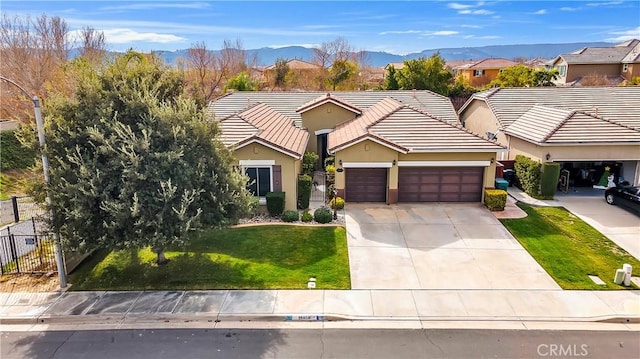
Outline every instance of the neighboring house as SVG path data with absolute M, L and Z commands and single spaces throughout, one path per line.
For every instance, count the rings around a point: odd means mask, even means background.
M 295 87 L 301 84 L 304 84 L 314 78 L 321 68 L 319 65 L 297 59 L 291 59 L 286 62 L 289 69 L 288 78 L 292 83 L 289 85 Z M 266 84 L 273 85 L 275 78 L 275 71 L 276 65 L 274 64 L 263 68 L 263 74 Z
M 482 60 L 457 66 L 453 67 L 453 70 L 457 77 L 460 77 L 466 80 L 468 84 L 474 87 L 481 87 L 486 85 L 495 79 L 502 70 L 502 69 L 513 66 L 518 65 L 518 63 L 513 61 L 501 58 L 488 58 Z
M 630 80 L 634 77 L 640 76 L 640 40 L 634 39 L 616 45 L 611 47 L 592 47 L 584 48 L 568 54 L 562 54 L 551 60 L 546 64 L 550 68 L 558 69 L 559 75 L 555 82 L 557 85 L 572 86 L 580 86 L 582 80 L 586 77 L 596 75 L 601 77 L 611 85 L 615 85 L 626 80 Z
M 482 199 L 483 188 L 494 186 L 495 158 L 503 147 L 468 132 L 458 126 L 457 114 L 447 98 L 428 91 L 376 91 L 371 92 L 234 92 L 217 99 L 210 104 L 207 115 L 219 122 L 223 142 L 232 149 L 238 163 L 250 177 L 255 175 L 257 187 L 251 187 L 252 192 L 260 196 L 269 191 L 280 190 L 285 191 L 286 209 L 295 209 L 297 196 L 296 184 L 304 151 L 311 151 L 320 155 L 318 170 L 328 154 L 336 157 L 336 189 L 349 202 L 478 201 Z
M 581 170 L 583 175 L 588 175 L 592 181 L 600 178 L 593 173 L 601 172 L 604 166 L 615 167 L 617 176 L 637 185 L 640 180 L 640 87 L 554 87 L 548 88 L 509 88 L 493 89 L 473 95 L 459 111 L 461 123 L 471 132 L 483 134 L 508 147 L 508 151 L 499 159 L 513 160 L 519 153 L 542 162 L 548 161 L 561 163 L 562 168 L 572 171 L 574 177 Z
M 549 60 L 544 58 L 538 57 L 524 61 L 524 65 L 525 65 L 536 70 L 543 70 L 547 68 L 547 64 Z

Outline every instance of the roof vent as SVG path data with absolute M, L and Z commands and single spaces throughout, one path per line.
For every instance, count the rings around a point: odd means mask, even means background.
M 251 102 L 250 98 L 247 98 L 247 106 L 250 107 L 251 106 Z
M 597 118 L 598 116 L 598 107 L 596 106 L 594 107 L 595 115 Z

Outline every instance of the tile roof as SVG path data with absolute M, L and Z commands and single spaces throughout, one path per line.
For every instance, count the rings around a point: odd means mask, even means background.
M 218 98 L 210 103 L 207 112 L 207 118 L 221 119 L 240 111 L 258 102 L 265 103 L 275 110 L 296 121 L 298 126 L 302 126 L 301 114 L 296 111 L 299 107 L 321 96 L 325 96 L 327 92 L 232 92 Z M 451 102 L 448 98 L 429 91 L 369 91 L 339 92 L 331 91 L 332 95 L 360 109 L 364 110 L 386 97 L 390 97 L 398 101 L 416 108 L 422 111 L 449 122 L 458 123 L 457 114 Z
M 362 112 L 362 110 L 355 106 L 341 99 L 330 93 L 326 93 L 326 94 L 314 99 L 308 103 L 304 104 L 296 109 L 296 112 L 303 113 L 326 103 L 332 103 L 344 108 L 356 114 L 360 115 Z
M 640 61 L 640 40 L 634 39 L 616 45 L 611 47 L 589 47 L 583 48 L 568 54 L 561 54 L 548 62 L 549 65 L 553 65 L 562 59 L 568 64 L 601 64 L 628 63 Z
M 338 125 L 328 136 L 328 151 L 334 151 L 358 142 L 364 139 L 370 139 L 383 143 L 404 153 L 435 152 L 490 151 L 498 151 L 504 148 L 495 143 L 471 133 L 460 127 L 420 111 L 412 107 L 389 98 L 385 98 L 365 111 L 362 116 Z
M 226 146 L 234 146 L 238 148 L 255 141 L 262 143 L 288 155 L 299 159 L 303 154 L 306 148 L 308 142 L 309 136 L 308 132 L 296 126 L 292 120 L 286 116 L 276 111 L 267 105 L 262 103 L 258 103 L 241 112 L 231 115 L 224 119 L 220 120 L 219 127 L 221 130 L 221 139 Z
M 535 105 L 514 122 L 506 129 L 504 133 L 538 144 L 584 144 L 605 143 L 609 144 L 620 143 L 640 143 L 640 130 L 636 129 L 580 111 L 540 105 Z
M 546 87 L 524 88 L 497 88 L 474 94 L 458 112 L 463 113 L 468 105 L 475 100 L 485 101 L 502 127 L 506 128 L 537 104 L 541 104 L 579 111 L 598 116 L 633 128 L 640 129 L 640 106 L 638 105 L 640 97 L 640 87 L 628 86 L 630 87 Z
M 290 70 L 314 70 L 322 68 L 319 65 L 315 64 L 305 61 L 297 59 L 291 59 L 286 62 Z M 275 69 L 275 64 L 265 67 L 265 70 L 271 70 Z
M 455 69 L 460 70 L 473 69 L 471 70 L 480 69 L 500 69 L 512 66 L 518 65 L 519 63 L 506 59 L 502 58 L 489 58 L 478 61 L 461 65 L 454 68 Z

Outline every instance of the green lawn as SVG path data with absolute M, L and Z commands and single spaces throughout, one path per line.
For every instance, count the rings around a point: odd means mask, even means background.
M 521 219 L 505 219 L 501 221 L 514 236 L 532 256 L 554 279 L 564 289 L 624 289 L 624 287 L 613 283 L 613 279 L 616 269 L 621 268 L 624 263 L 629 263 L 635 268 L 640 268 L 640 262 L 595 229 L 565 209 L 556 207 L 535 207 L 517 203 L 529 216 Z M 597 275 L 605 282 L 606 286 L 597 285 L 591 281 L 588 275 Z
M 350 277 L 345 227 L 269 225 L 263 226 L 241 227 L 207 231 L 191 242 L 187 248 L 173 248 L 165 252 L 170 261 L 167 265 L 157 266 L 154 262 L 157 256 L 148 249 L 116 251 L 98 251 L 77 268 L 70 276 L 73 290 L 122 290 L 169 289 L 285 289 L 306 288 L 309 277 L 316 276 L 318 288 L 337 289 L 350 289 Z

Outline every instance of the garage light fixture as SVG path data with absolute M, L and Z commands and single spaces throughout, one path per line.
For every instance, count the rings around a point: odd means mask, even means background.
M 545 157 L 547 161 L 549 161 L 551 157 L 551 156 L 548 152 Z
M 392 164 L 394 167 L 397 163 L 398 162 L 394 159 L 392 162 Z

